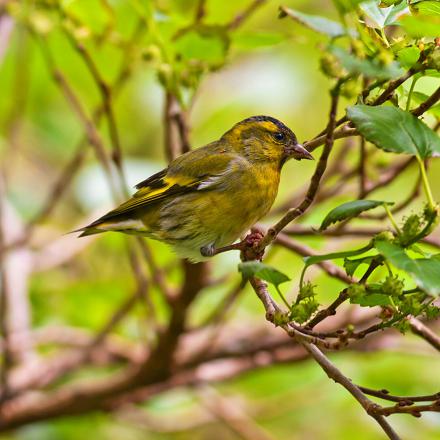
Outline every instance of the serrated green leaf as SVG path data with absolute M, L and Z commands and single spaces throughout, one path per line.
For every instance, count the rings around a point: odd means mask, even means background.
M 383 201 L 371 200 L 355 200 L 357 201 L 346 202 L 331 210 L 324 219 L 321 224 L 320 229 L 321 231 L 326 229 L 332 224 L 341 221 L 347 220 L 356 217 L 363 212 L 380 206 L 389 205 L 393 204 L 388 202 Z
M 255 276 L 264 280 L 276 286 L 278 286 L 285 282 L 290 281 L 289 277 L 283 273 L 272 267 L 263 263 L 256 261 L 250 261 L 238 264 L 238 269 L 242 274 L 245 279 L 248 279 Z
M 337 46 L 332 46 L 329 50 L 337 57 L 342 66 L 351 74 L 362 74 L 369 78 L 373 78 L 378 80 L 395 78 L 401 75 L 403 71 L 396 62 L 393 62 L 388 65 L 381 64 L 377 59 L 371 60 L 358 58 L 348 52 L 342 48 Z
M 350 297 L 350 303 L 360 305 L 365 307 L 384 306 L 391 305 L 391 302 L 389 296 L 383 294 L 377 293 L 361 295 Z
M 305 14 L 290 8 L 282 7 L 281 10 L 281 16 L 288 16 L 297 22 L 310 29 L 333 38 L 344 35 L 347 33 L 344 27 L 339 23 L 321 16 Z M 356 34 L 356 32 L 352 31 L 350 33 Z
M 356 105 L 347 108 L 347 116 L 355 125 L 358 130 L 366 139 L 385 151 L 414 155 L 418 155 L 422 159 L 436 155 L 440 155 L 440 137 L 424 123 L 410 113 L 395 107 L 386 105 L 379 106 Z
M 392 264 L 396 267 L 410 274 L 418 287 L 427 293 L 434 295 L 440 295 L 440 260 L 437 258 L 429 258 L 413 259 L 408 256 L 404 249 L 395 244 L 390 242 L 377 240 L 374 245 L 380 253 Z

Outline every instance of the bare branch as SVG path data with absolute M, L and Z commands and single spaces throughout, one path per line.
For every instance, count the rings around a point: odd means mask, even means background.
M 390 439 L 395 440 L 401 439 L 388 423 L 383 416 L 377 414 L 377 405 L 366 397 L 364 393 L 345 376 L 316 346 L 307 343 L 303 343 L 305 348 L 326 373 L 329 378 L 340 384 L 358 401 L 368 414 L 376 420 Z

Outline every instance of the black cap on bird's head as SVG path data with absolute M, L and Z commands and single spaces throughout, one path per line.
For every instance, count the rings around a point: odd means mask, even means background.
M 306 159 L 309 160 L 313 160 L 313 156 L 300 144 L 292 130 L 279 120 L 269 116 L 260 115 L 247 118 L 235 125 L 235 126 L 232 130 L 239 128 L 241 132 L 249 129 L 256 124 L 256 126 L 262 129 L 266 134 L 270 136 L 271 141 L 283 147 L 283 152 L 281 160 L 282 164 L 291 158 L 298 160 Z

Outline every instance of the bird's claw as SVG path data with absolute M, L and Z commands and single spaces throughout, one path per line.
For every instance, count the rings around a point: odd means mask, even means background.
M 200 254 L 204 257 L 211 257 L 215 255 L 216 254 L 216 250 L 213 245 L 207 245 L 200 248 Z
M 206 245 L 200 248 L 200 254 L 204 257 L 212 257 L 217 254 L 232 250 L 241 250 L 241 256 L 243 261 L 256 260 L 262 260 L 264 254 L 264 250 L 259 250 L 259 244 L 264 237 L 264 232 L 259 229 L 255 227 L 251 229 L 251 233 L 246 236 L 241 242 L 226 246 L 218 248 L 215 247 L 214 244 Z

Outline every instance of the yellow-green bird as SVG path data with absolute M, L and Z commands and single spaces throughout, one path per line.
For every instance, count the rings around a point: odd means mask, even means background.
M 215 250 L 234 242 L 270 210 L 277 194 L 281 168 L 288 159 L 312 159 L 311 154 L 298 142 L 294 133 L 280 121 L 268 116 L 253 116 L 236 124 L 218 140 L 198 149 L 185 153 L 171 162 L 168 167 L 136 185 L 137 191 L 132 198 L 80 230 L 83 236 L 109 231 L 115 231 L 145 236 L 170 244 L 179 256 L 197 262 L 215 254 Z

